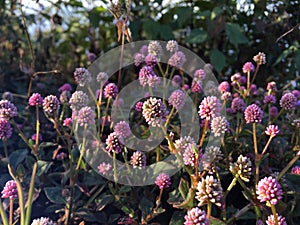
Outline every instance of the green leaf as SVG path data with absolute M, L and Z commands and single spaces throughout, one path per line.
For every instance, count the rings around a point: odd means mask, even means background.
M 169 25 L 163 24 L 161 25 L 160 26 L 160 36 L 163 40 L 167 40 L 174 39 L 174 36 L 172 28 Z
M 185 209 L 190 209 L 192 208 L 194 204 L 195 190 L 191 188 L 190 188 L 188 193 L 186 197 L 183 202 L 172 202 L 173 199 L 168 200 L 169 203 L 173 205 L 174 208 Z
M 47 173 L 47 172 L 51 166 L 52 166 L 53 162 L 44 161 L 40 160 L 37 161 L 38 168 L 37 175 L 40 176 L 43 174 Z
M 146 20 L 143 24 L 143 30 L 146 35 L 146 38 L 152 39 L 156 39 L 160 33 L 161 31 L 160 24 L 155 21 L 151 19 Z
M 193 44 L 196 44 L 204 42 L 207 38 L 208 36 L 207 32 L 201 29 L 193 29 L 190 34 L 190 35 L 186 37 L 186 42 Z
M 47 187 L 43 189 L 45 190 L 44 191 L 46 195 L 50 202 L 51 201 L 52 203 L 61 204 L 65 204 L 66 202 L 64 198 L 62 196 L 62 188 L 58 187 Z
M 192 17 L 192 10 L 193 12 L 192 8 L 188 7 L 180 7 L 176 8 L 176 14 L 178 15 L 178 19 L 177 19 L 179 27 L 183 27 L 185 24 L 185 23 L 189 22 Z
M 211 20 L 213 20 L 217 17 L 222 14 L 223 10 L 221 8 L 217 6 L 217 7 L 214 8 L 211 13 Z
M 295 58 L 294 61 L 296 69 L 300 71 L 300 50 L 297 50 L 295 54 Z
M 216 218 L 212 217 L 210 219 L 210 225 L 226 225 L 226 223 Z
M 92 222 L 96 222 L 98 219 L 94 216 L 95 215 L 88 210 L 90 209 L 85 208 L 81 208 L 79 209 L 74 213 L 77 215 L 81 218 L 85 220 L 84 221 Z
M 211 51 L 210 56 L 210 61 L 212 65 L 213 65 L 216 70 L 216 71 L 220 73 L 224 67 L 226 62 L 226 59 L 223 53 L 217 49 L 215 49 Z
M 180 192 L 182 197 L 183 197 L 185 200 L 187 196 L 189 191 L 189 183 L 185 180 L 182 178 L 181 178 L 178 189 L 179 189 Z
M 282 52 L 282 53 L 277 59 L 273 65 L 274 66 L 281 62 L 281 61 L 294 52 L 298 50 L 299 51 L 297 47 L 293 45 L 291 46 L 287 49 Z
M 127 193 L 131 191 L 131 186 L 122 186 L 119 191 L 119 194 L 126 193 Z
M 248 42 L 248 40 L 244 34 L 243 34 L 239 25 L 240 24 L 230 23 L 226 23 L 225 28 L 226 35 L 228 36 L 230 42 L 236 47 L 240 44 L 244 44 Z
M 176 225 L 180 225 L 184 224 L 185 219 L 184 221 L 185 212 L 179 211 L 175 211 L 172 216 L 171 220 L 169 224 Z
M 11 153 L 9 156 L 10 163 L 13 168 L 17 168 L 17 167 L 25 158 L 28 152 L 28 150 L 26 149 L 21 149 L 17 150 Z
M 139 208 L 142 212 L 144 216 L 146 216 L 150 214 L 154 205 L 153 204 L 150 200 L 144 197 L 143 197 L 140 202 L 139 204 Z
M 97 211 L 102 211 L 107 205 L 111 204 L 114 200 L 114 196 L 109 194 L 110 195 L 106 194 L 101 195 L 96 201 L 97 203 Z

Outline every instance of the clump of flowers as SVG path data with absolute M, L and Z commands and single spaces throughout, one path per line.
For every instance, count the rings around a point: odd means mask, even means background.
M 261 123 L 263 115 L 263 112 L 260 107 L 255 104 L 251 104 L 253 105 L 250 105 L 246 108 L 244 113 L 245 117 L 246 123 Z
M 171 52 L 172 53 L 176 52 L 177 50 L 178 52 L 178 45 L 177 41 L 173 40 L 169 40 L 171 41 L 168 41 L 166 47 L 167 51 Z
M 135 151 L 131 157 L 130 164 L 135 168 L 143 167 L 146 166 L 146 155 L 142 152 L 140 151 L 136 151 L 136 153 Z
M 155 181 L 155 183 L 159 188 L 160 189 L 165 189 L 170 187 L 171 185 L 171 180 L 170 176 L 164 173 L 162 173 L 158 175 Z
M 91 75 L 90 73 L 87 69 L 83 68 L 76 68 L 74 72 L 74 77 L 75 81 L 79 86 L 83 86 L 92 81 Z
M 1 140 L 5 140 L 10 138 L 12 134 L 12 128 L 10 122 L 4 119 L 0 119 L 0 138 Z
M 114 132 L 110 133 L 106 140 L 106 150 L 109 152 L 115 152 L 117 154 L 121 153 L 123 149 L 123 147 L 124 147 L 122 143 L 123 143 L 123 139 L 122 141 L 120 137 L 118 137 L 118 135 Z
M 229 123 L 225 117 L 223 116 L 216 116 L 218 117 L 214 117 L 211 122 L 211 129 L 215 137 L 216 137 L 220 136 L 224 134 L 228 131 Z
M 139 72 L 139 80 L 140 84 L 144 87 L 147 85 L 149 85 L 151 87 L 155 87 L 160 83 L 160 79 L 154 72 L 151 66 L 145 66 L 141 68 Z
M 203 119 L 211 120 L 212 118 L 220 115 L 221 108 L 221 104 L 219 99 L 215 96 L 208 96 L 203 99 L 199 107 L 199 111 L 198 112 L 199 116 Z
M 7 100 L 1 100 L 0 103 L 0 118 L 2 119 L 9 120 L 16 116 L 17 116 L 17 109 L 14 104 Z
M 147 123 L 151 126 L 156 127 L 161 125 L 164 120 L 165 122 L 166 114 L 166 108 L 161 99 L 150 97 L 150 98 L 146 100 L 143 104 L 142 114 Z
M 42 217 L 38 219 L 34 219 L 32 223 L 30 224 L 33 225 L 55 225 L 57 224 L 53 222 L 50 218 Z
M 7 181 L 1 193 L 3 195 L 0 197 L 4 198 L 7 198 L 14 199 L 18 198 L 17 185 L 15 181 L 13 180 L 9 180 L 11 181 Z
M 270 215 L 270 217 L 269 215 L 266 221 L 266 224 L 269 225 L 276 225 L 276 221 L 274 215 Z M 278 220 L 278 225 L 287 225 L 285 218 L 280 215 L 279 216 L 276 212 L 277 222 Z
M 265 133 L 270 136 L 273 137 L 277 136 L 278 135 L 280 131 L 277 125 L 269 125 L 266 129 Z
M 197 156 L 195 151 L 196 147 L 196 144 L 187 144 L 189 145 L 185 148 L 183 156 L 183 161 L 185 165 L 194 167 L 197 166 L 196 164 L 197 160 Z M 203 155 L 201 150 L 198 154 L 198 164 L 201 160 Z
M 186 58 L 184 53 L 180 51 L 178 51 L 174 53 L 170 58 L 168 62 L 171 66 L 175 67 L 180 68 L 182 67 L 186 60 Z
M 254 71 L 255 70 L 255 66 L 250 62 L 246 62 L 243 66 L 243 69 L 242 69 L 244 73 L 248 73 Z
M 98 73 L 98 74 L 96 78 L 97 82 L 98 82 L 103 85 L 108 79 L 108 74 L 105 72 L 102 72 Z
M 104 175 L 108 173 L 106 172 L 109 172 L 110 171 L 112 167 L 109 163 L 104 162 L 100 164 L 99 164 L 98 168 L 97 166 L 99 173 Z
M 29 99 L 28 104 L 31 106 L 42 106 L 43 104 L 43 99 L 39 93 L 33 93 Z
M 168 100 L 169 104 L 171 105 L 178 110 L 182 108 L 184 105 L 186 101 L 186 94 L 181 90 L 176 90 L 174 91 L 173 91 Z
M 235 163 L 231 164 L 230 166 L 230 170 L 234 175 L 238 175 L 240 178 L 246 182 L 248 182 L 250 181 L 249 177 L 250 179 L 252 171 L 252 167 L 251 160 L 247 157 L 242 156 L 244 155 L 240 155 Z
M 128 123 L 124 121 L 122 121 L 118 122 L 114 127 L 114 130 L 117 135 L 122 138 L 126 138 L 130 136 L 131 132 L 130 127 Z
M 284 94 L 280 100 L 280 106 L 286 110 L 288 111 L 289 110 L 294 110 L 296 106 L 297 100 L 295 96 L 291 93 L 288 93 Z
M 209 221 L 206 216 L 206 212 L 205 211 L 200 209 L 198 206 L 187 211 L 187 213 L 184 218 L 185 220 L 185 221 L 184 225 L 208 225 L 209 223 Z
M 48 95 L 48 96 L 44 98 L 43 107 L 44 112 L 46 115 L 51 117 L 57 115 L 57 113 L 60 107 L 60 103 L 57 97 L 53 95 Z
M 78 124 L 81 126 L 92 124 L 95 124 L 95 113 L 93 109 L 91 107 L 87 106 L 79 110 L 78 114 L 77 119 Z
M 276 179 L 270 176 L 264 178 L 259 181 L 257 187 L 256 192 L 258 200 L 260 200 L 260 202 L 269 202 L 274 205 L 276 205 L 279 200 L 283 198 L 282 197 L 283 194 L 281 186 Z
M 69 101 L 70 107 L 73 111 L 78 111 L 82 108 L 86 106 L 87 106 L 89 99 L 87 95 L 87 94 L 82 91 L 75 91 L 72 95 Z
M 205 204 L 211 203 L 214 204 L 219 207 L 222 207 L 224 203 L 224 199 L 222 187 L 221 186 L 217 179 L 216 179 L 212 176 L 208 175 L 200 180 L 197 187 L 196 198 L 199 201 L 198 206 L 202 206 Z
M 296 175 L 300 175 L 300 167 L 299 166 L 295 166 L 291 169 L 291 173 Z
M 110 83 L 106 85 L 104 89 L 104 97 L 107 98 L 115 98 L 118 94 L 119 91 L 117 85 L 113 83 Z
M 148 53 L 156 56 L 160 56 L 162 52 L 162 48 L 159 42 L 157 41 L 150 41 L 149 45 L 148 46 Z

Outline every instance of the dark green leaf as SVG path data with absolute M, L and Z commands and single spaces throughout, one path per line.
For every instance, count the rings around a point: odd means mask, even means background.
M 228 36 L 230 42 L 236 47 L 240 44 L 244 44 L 248 42 L 248 40 L 244 34 L 243 34 L 239 25 L 240 24 L 230 23 L 226 23 L 225 28 L 226 35 Z
M 48 187 L 44 188 L 45 193 L 47 197 L 52 203 L 61 204 L 65 204 L 66 202 L 64 198 L 62 196 L 62 188 L 58 187 Z
M 226 61 L 225 57 L 223 53 L 217 49 L 215 49 L 211 51 L 210 57 L 210 61 L 212 65 L 213 65 L 216 70 L 216 71 L 220 73 L 224 67 L 226 62 Z
M 99 211 L 103 210 L 106 206 L 110 204 L 114 201 L 114 196 L 112 195 L 104 194 L 102 195 L 96 200 L 97 204 L 97 211 Z
M 193 44 L 196 44 L 204 42 L 207 38 L 208 37 L 207 32 L 201 29 L 195 29 L 191 31 L 190 35 L 186 37 L 186 42 Z
M 85 220 L 85 221 L 92 222 L 96 222 L 98 220 L 94 215 L 94 214 L 89 211 L 90 210 L 85 208 L 81 208 L 79 209 L 74 213 L 77 215 L 81 218 Z
M 226 225 L 226 223 L 216 218 L 212 217 L 210 219 L 210 224 L 213 225 Z
M 101 19 L 101 13 L 105 12 L 106 10 L 105 8 L 100 6 L 101 7 L 96 7 L 91 10 L 88 14 L 88 17 L 90 21 L 90 24 L 94 27 L 98 27 L 99 25 L 99 23 Z
M 146 36 L 146 38 L 152 39 L 156 39 L 160 33 L 161 31 L 160 24 L 155 21 L 151 19 L 146 20 L 143 24 L 143 31 L 145 32 Z
M 223 10 L 219 7 L 218 6 L 214 8 L 211 13 L 211 20 L 213 20 L 221 14 L 222 14 Z
M 13 168 L 17 168 L 17 167 L 25 158 L 28 152 L 28 150 L 26 149 L 21 149 L 17 150 L 11 153 L 9 156 L 10 163 Z
M 150 214 L 154 205 L 153 204 L 150 200 L 144 197 L 143 197 L 140 202 L 139 207 L 139 208 L 145 216 Z
M 174 39 L 174 37 L 172 29 L 169 25 L 162 24 L 160 27 L 160 36 L 162 39 L 163 40 L 167 40 Z
M 180 225 L 184 224 L 185 219 L 184 221 L 185 212 L 179 211 L 175 211 L 172 216 L 171 220 L 169 224 L 176 225 Z
M 187 196 L 189 191 L 189 183 L 185 180 L 182 178 L 181 178 L 178 189 L 179 189 L 180 192 L 182 197 L 183 197 L 185 200 Z
M 37 161 L 38 168 L 37 175 L 40 176 L 45 173 L 47 173 L 47 172 L 51 166 L 52 166 L 53 162 L 44 161 L 40 160 Z

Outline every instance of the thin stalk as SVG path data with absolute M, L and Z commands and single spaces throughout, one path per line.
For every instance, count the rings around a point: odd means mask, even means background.
M 35 151 L 34 152 L 36 156 L 38 155 L 38 151 L 39 139 L 40 128 L 39 115 L 39 107 L 40 106 L 36 105 L 36 133 L 35 148 L 34 146 Z
M 156 201 L 156 208 L 153 210 L 156 211 L 157 210 L 161 203 L 161 198 L 163 193 L 163 189 L 160 189 L 159 195 Z
M 93 92 L 89 84 L 88 86 L 88 90 L 94 101 L 97 106 L 97 100 L 94 93 Z
M 27 206 L 25 222 L 25 225 L 29 225 L 31 217 L 32 203 L 33 195 L 34 191 L 34 187 L 36 175 L 37 169 L 37 163 L 35 163 L 33 167 L 32 175 L 31 178 L 29 191 L 28 195 Z
M 267 143 L 266 144 L 261 154 L 261 157 L 264 155 L 267 150 L 268 147 L 271 142 L 271 141 L 273 137 L 274 136 L 270 136 Z
M 5 155 L 5 156 L 9 161 L 9 158 L 7 148 L 6 140 L 4 138 L 3 140 L 3 144 Z
M 253 141 L 254 145 L 255 159 L 255 167 L 256 165 L 255 174 L 255 182 L 256 186 L 258 184 L 259 176 L 259 167 L 261 158 L 258 152 L 257 142 L 256 129 L 256 123 L 254 123 L 252 124 L 253 132 Z
M 235 176 L 228 187 L 224 194 L 225 198 L 226 198 L 228 194 L 231 190 L 236 184 L 237 180 L 237 177 Z
M 30 144 L 29 143 L 29 142 L 25 135 L 24 134 L 19 128 L 16 124 L 14 120 L 11 120 L 11 122 L 14 127 L 18 132 L 18 134 L 21 138 L 34 153 L 34 147 Z
M 211 213 L 212 205 L 210 201 L 209 201 L 207 205 L 207 218 L 209 222 L 210 225 L 210 221 Z
M 270 124 L 274 124 L 274 123 L 281 115 L 284 111 L 284 108 L 282 108 L 273 120 L 272 120 Z
M 175 109 L 173 106 L 171 111 L 172 112 L 170 112 L 165 124 L 165 128 L 167 128 L 171 119 L 172 116 L 175 111 Z
M 249 96 L 250 90 L 250 71 L 248 71 L 247 74 L 247 96 Z
M 9 224 L 6 212 L 5 211 L 0 197 L 0 213 L 3 225 L 9 225 Z
M 254 74 L 251 80 L 251 85 L 253 83 L 256 77 L 259 70 L 260 64 L 257 64 L 257 66 L 255 70 Z
M 121 52 L 119 62 L 120 60 L 118 75 L 118 88 L 120 88 L 121 78 L 121 74 L 123 61 L 124 47 L 125 39 L 125 35 L 123 31 L 122 33 L 122 39 L 121 48 Z
M 286 172 L 291 168 L 289 167 L 292 167 L 295 162 L 299 159 L 300 155 L 300 152 L 299 149 L 297 153 L 294 157 L 286 166 L 279 174 L 277 178 L 279 180 L 283 177 Z
M 11 199 L 8 201 L 10 201 L 10 205 L 9 218 L 9 224 L 12 225 L 13 223 L 13 203 L 14 199 L 13 198 L 9 198 Z
M 87 124 L 85 124 L 84 127 L 84 132 L 83 136 L 84 134 L 83 138 L 82 147 L 80 154 L 79 161 L 78 159 L 77 165 L 75 171 L 75 175 L 79 169 L 80 165 L 81 162 L 86 149 L 85 147 L 86 143 L 86 138 L 87 128 Z
M 115 183 L 117 188 L 118 177 L 117 174 L 117 167 L 116 156 L 116 152 L 114 149 L 113 154 L 113 163 L 114 177 Z
M 198 154 L 196 154 L 196 166 L 195 170 L 196 169 L 195 173 L 196 177 L 198 177 L 199 171 L 199 154 L 203 145 L 206 134 L 208 128 L 208 124 L 209 120 L 206 119 L 205 122 L 202 135 L 201 139 L 200 139 Z
M 19 201 L 20 215 L 20 225 L 25 225 L 25 209 L 23 193 L 22 187 L 20 182 L 14 175 L 12 171 L 12 169 L 9 163 L 8 165 L 8 169 L 11 176 L 15 181 L 17 186 L 18 196 Z
M 101 134 L 103 134 L 104 128 L 104 126 L 106 122 L 106 118 L 108 115 L 107 116 L 108 112 L 108 108 L 110 103 L 111 98 L 109 96 L 106 107 L 105 112 L 104 120 L 102 121 Z
M 277 216 L 276 209 L 275 205 L 271 204 L 271 210 L 275 220 L 275 224 L 278 225 L 278 217 Z
M 256 131 L 256 123 L 253 123 L 252 126 L 253 130 L 252 128 L 253 132 L 253 140 L 254 148 L 255 156 L 259 155 L 258 154 L 257 140 Z
M 100 126 L 100 120 L 101 116 L 100 118 L 101 113 L 101 109 L 102 95 L 102 91 L 103 85 L 101 82 L 100 87 L 99 96 L 98 101 L 96 105 L 97 105 L 97 115 L 98 123 Z M 99 135 L 100 133 L 100 127 L 98 127 Z

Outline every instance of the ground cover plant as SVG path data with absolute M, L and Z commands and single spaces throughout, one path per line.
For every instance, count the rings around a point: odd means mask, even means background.
M 147 3 L 127 2 L 107 2 L 108 8 L 96 7 L 89 12 L 91 39 L 97 32 L 119 44 L 118 48 L 108 48 L 98 54 L 92 52 L 84 53 L 87 41 L 81 38 L 87 34 L 66 30 L 72 41 L 62 45 L 54 39 L 59 39 L 59 32 L 52 30 L 51 42 L 59 47 L 57 52 L 51 52 L 55 48 L 50 44 L 46 52 L 36 50 L 28 26 L 28 19 L 19 3 L 11 3 L 7 18 L 3 17 L 3 24 L 14 19 L 14 7 L 20 7 L 20 18 L 24 33 L 20 34 L 22 38 L 14 43 L 27 43 L 27 48 L 19 47 L 19 55 L 3 56 L 3 64 L 13 68 L 15 61 L 14 57 L 18 57 L 19 64 L 18 69 L 23 73 L 13 85 L 18 87 L 17 92 L 4 86 L 0 106 L 1 170 L 1 198 L 0 207 L 1 223 L 5 225 L 16 224 L 173 224 L 197 225 L 214 224 L 258 224 L 279 225 L 300 223 L 300 161 L 299 137 L 300 121 L 299 117 L 300 95 L 298 80 L 299 72 L 299 40 L 293 38 L 294 33 L 299 33 L 297 24 L 287 33 L 277 37 L 289 47 L 276 55 L 268 54 L 262 46 L 246 53 L 236 49 L 250 38 L 242 33 L 238 24 L 226 20 L 226 10 L 230 11 L 230 5 L 226 9 L 208 2 L 171 6 L 162 6 L 169 10 L 161 17 L 144 21 L 143 32 L 136 31 L 142 26 L 131 18 L 136 17 Z M 207 16 L 201 8 L 213 7 L 209 22 L 217 24 L 219 19 L 227 21 L 223 30 L 230 45 L 225 47 L 237 54 L 243 52 L 243 61 L 230 65 L 232 57 L 225 58 L 222 48 L 216 47 L 211 50 L 199 47 L 200 42 L 221 43 L 219 39 L 206 39 L 208 35 L 215 37 L 210 30 L 195 29 L 182 41 L 180 36 L 176 39 L 171 28 L 180 30 L 188 22 L 183 19 L 167 28 L 163 21 L 176 10 L 176 15 L 199 6 L 204 17 Z M 140 34 L 165 40 L 136 42 Z M 17 47 L 4 38 L 1 47 L 6 50 Z M 64 6 L 82 7 L 79 2 L 71 1 Z M 59 23 L 60 18 L 57 12 L 51 18 L 52 23 Z M 71 26 L 84 26 L 85 22 L 79 19 Z M 101 22 L 108 18 L 112 26 L 105 27 Z M 14 71 L 1 68 L 1 72 L 6 76 Z M 47 60 L 46 54 L 50 57 L 57 54 L 59 59 Z M 14 80 L 13 76 L 3 80 L 5 84 Z M 2 29 L 13 37 L 18 34 Z M 40 33 L 41 46 L 46 43 Z M 208 58 L 207 62 L 202 61 L 199 55 Z M 290 78 L 282 84 L 283 77 Z M 70 75 L 63 78 L 64 71 Z M 156 6 L 151 1 L 150 9 Z M 275 8 L 282 10 L 279 3 Z M 69 47 L 76 46 L 76 52 Z M 269 77 L 265 71 L 272 71 Z M 195 18 L 195 26 L 200 21 Z M 115 36 L 107 35 L 111 31 Z M 286 36 L 293 41 L 286 41 Z

